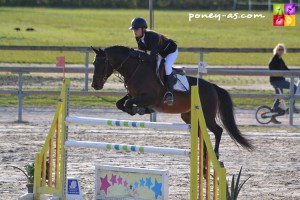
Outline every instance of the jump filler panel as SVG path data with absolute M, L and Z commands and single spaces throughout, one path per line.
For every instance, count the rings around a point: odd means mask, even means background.
M 137 168 L 131 168 L 108 166 L 95 166 L 95 199 L 112 199 L 116 200 L 120 199 L 149 200 L 163 200 L 168 199 L 168 171 L 162 170 L 143 169 Z

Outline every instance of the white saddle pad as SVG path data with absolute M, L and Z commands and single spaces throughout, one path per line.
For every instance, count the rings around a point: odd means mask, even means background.
M 176 84 L 173 87 L 174 90 L 184 92 L 189 91 L 189 84 L 186 76 L 182 75 L 176 74 L 177 80 Z
M 186 76 L 184 75 L 176 74 L 177 81 L 175 85 L 174 83 L 173 89 L 176 91 L 184 92 L 189 91 L 189 84 Z M 159 71 L 159 67 L 162 60 L 162 57 L 158 56 L 157 57 L 157 61 L 156 65 L 157 63 L 156 70 L 157 78 L 158 78 L 162 85 L 164 85 L 162 80 L 160 78 Z M 173 73 L 175 74 L 174 71 Z

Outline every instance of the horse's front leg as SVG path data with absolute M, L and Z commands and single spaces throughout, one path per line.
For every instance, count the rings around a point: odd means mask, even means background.
M 148 107 L 147 106 L 155 104 L 152 102 L 152 98 L 149 97 L 145 95 L 146 96 L 142 96 L 131 98 L 126 100 L 125 105 L 125 110 L 128 114 L 133 115 L 137 114 L 135 113 L 143 114 L 147 111 L 150 112 L 144 108 Z M 132 106 L 135 105 L 134 104 L 138 106 L 136 107 Z
M 131 97 L 128 95 L 125 96 L 116 102 L 116 106 L 118 109 L 124 111 L 122 112 L 126 112 L 125 108 L 125 104 L 126 100 L 127 100 Z

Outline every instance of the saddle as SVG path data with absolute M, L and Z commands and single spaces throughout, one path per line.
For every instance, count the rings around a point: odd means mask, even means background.
M 173 87 L 174 90 L 176 91 L 185 92 L 189 91 L 189 85 L 186 75 L 185 77 L 185 72 L 184 67 L 179 66 L 177 67 L 172 67 L 172 74 L 173 74 L 176 81 Z M 156 73 L 158 79 L 161 84 L 161 85 L 165 87 L 165 65 L 165 60 L 158 56 L 157 60 Z
M 173 74 L 176 81 L 176 82 L 173 87 L 174 90 L 176 91 L 185 92 L 189 91 L 189 84 L 186 76 L 185 75 L 185 71 L 183 67 L 172 67 L 173 71 L 172 74 Z M 162 57 L 158 56 L 157 57 L 156 76 L 163 87 L 165 87 L 165 72 L 164 65 L 165 61 Z M 144 55 L 145 57 L 145 52 L 140 50 L 130 49 L 129 52 L 129 56 L 132 57 L 139 59 L 141 59 Z

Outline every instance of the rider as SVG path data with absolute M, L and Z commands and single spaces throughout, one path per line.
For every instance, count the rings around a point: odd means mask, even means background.
M 275 48 L 273 49 L 273 53 L 274 55 L 269 63 L 269 70 L 289 70 L 282 58 L 282 55 L 287 52 L 284 44 L 277 44 Z M 282 95 L 283 89 L 289 89 L 290 87 L 290 82 L 286 81 L 284 77 L 274 77 L 270 76 L 270 82 L 271 84 L 275 89 L 276 94 L 279 94 L 279 91 Z M 274 112 L 284 112 L 279 106 L 280 102 L 277 98 L 274 102 L 273 107 L 274 108 L 272 108 Z M 277 124 L 281 122 L 277 121 L 274 116 L 272 118 L 272 122 Z M 297 88 L 296 84 L 295 86 L 294 84 L 294 93 L 296 92 Z M 295 108 L 294 109 L 295 112 L 299 112 L 299 110 Z
M 177 58 L 178 54 L 177 44 L 173 40 L 168 38 L 164 35 L 156 32 L 147 30 L 147 23 L 144 18 L 136 17 L 131 22 L 131 26 L 128 30 L 133 30 L 134 35 L 136 39 L 139 49 L 145 51 L 150 51 L 150 55 L 146 55 L 142 60 L 149 62 L 155 62 L 158 55 L 165 59 L 165 70 L 167 81 L 167 91 L 164 96 L 164 103 L 168 105 L 172 105 L 174 100 L 173 94 L 174 76 L 172 73 L 172 66 Z

